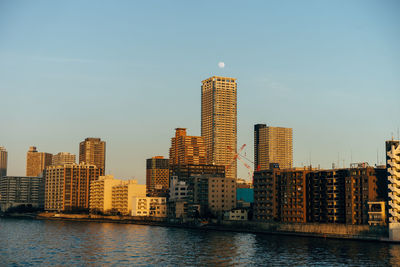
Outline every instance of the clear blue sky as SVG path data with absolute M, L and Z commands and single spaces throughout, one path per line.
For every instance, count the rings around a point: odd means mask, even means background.
M 100 137 L 107 142 L 107 173 L 112 173 L 119 178 L 135 177 L 143 184 L 145 180 L 145 159 L 157 155 L 167 156 L 171 138 L 176 127 L 186 127 L 190 135 L 200 135 L 200 81 L 214 74 L 238 78 L 238 144 L 247 143 L 246 155 L 253 159 L 253 124 L 264 123 L 273 126 L 292 127 L 294 132 L 294 162 L 296 166 L 312 163 L 328 169 L 339 158 L 341 167 L 343 163 L 367 161 L 372 165 L 384 158 L 384 141 L 397 133 L 400 123 L 400 1 L 367 1 L 126 1 L 10 1 L 2 0 L 0 6 L 0 146 L 5 146 L 9 153 L 9 175 L 24 175 L 26 154 L 29 146 L 34 145 L 41 151 L 56 153 L 62 151 L 77 153 L 79 142 L 87 137 Z M 239 164 L 239 176 L 246 177 L 248 172 Z M 216 65 L 221 61 L 227 64 L 223 70 Z

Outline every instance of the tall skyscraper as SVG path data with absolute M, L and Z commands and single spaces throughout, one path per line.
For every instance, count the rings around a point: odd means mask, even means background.
M 150 196 L 163 196 L 164 194 L 168 194 L 169 184 L 169 159 L 166 159 L 162 156 L 157 156 L 146 160 L 146 184 L 147 194 Z
M 79 150 L 79 163 L 85 162 L 85 163 L 89 164 L 93 164 L 104 171 L 105 172 L 106 147 L 106 143 L 99 138 L 86 138 L 85 140 L 80 143 Z
M 0 146 L 0 177 L 8 175 L 7 174 L 7 157 L 8 155 L 6 149 L 4 147 Z
M 293 149 L 292 128 L 275 127 L 267 126 L 264 124 L 258 124 L 254 126 L 254 170 L 265 170 L 269 169 L 271 163 L 278 163 L 280 168 L 283 169 L 292 168 L 293 162 Z
M 54 155 L 53 154 L 52 165 L 58 166 L 56 165 L 60 165 L 76 163 L 76 156 L 67 152 L 59 152 L 58 154 Z
M 32 177 L 36 177 L 40 175 L 45 169 L 46 167 L 51 165 L 52 163 L 52 154 L 43 152 L 38 152 L 35 146 L 31 146 L 33 147 L 30 147 L 27 153 L 26 170 L 26 176 Z
M 237 178 L 237 163 L 234 157 L 237 151 L 237 86 L 235 78 L 214 76 L 202 81 L 201 110 L 201 134 L 205 141 L 207 152 L 207 159 L 210 164 L 222 165 L 228 167 L 231 162 L 234 161 L 226 171 L 226 178 Z
M 175 137 L 171 138 L 170 159 L 170 165 L 176 165 L 193 164 L 198 165 L 203 164 L 207 164 L 206 155 L 206 149 L 203 137 L 199 136 L 186 136 L 186 128 L 176 128 Z
M 386 141 L 386 159 L 388 176 L 389 186 L 388 184 L 389 194 L 389 239 L 400 241 L 400 166 L 400 141 L 394 140 L 390 141 Z

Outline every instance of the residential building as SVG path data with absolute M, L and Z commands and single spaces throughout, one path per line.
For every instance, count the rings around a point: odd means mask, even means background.
M 388 186 L 389 192 L 388 197 L 389 195 L 389 239 L 399 241 L 400 239 L 400 141 L 396 140 L 392 140 L 390 141 L 386 141 L 386 158 L 388 177 L 389 184 Z
M 90 190 L 89 207 L 91 212 L 95 212 L 98 211 L 103 213 L 108 212 L 112 209 L 112 193 L 113 187 L 117 185 L 122 185 L 123 181 L 118 179 L 114 179 L 114 175 L 107 175 L 105 176 L 100 176 L 98 180 L 91 181 L 90 186 Z
M 167 196 L 169 192 L 169 159 L 164 159 L 163 156 L 156 156 L 146 160 L 146 187 L 148 196 Z
M 253 209 L 254 213 L 254 219 L 260 221 L 280 221 L 280 205 L 281 201 L 280 182 L 280 172 L 279 168 L 275 168 L 267 170 L 259 171 L 254 172 L 254 205 Z
M 134 216 L 141 216 L 152 217 L 163 218 L 167 217 L 167 211 L 166 198 L 164 197 L 133 197 L 132 200 L 132 210 L 131 215 Z
M 386 219 L 386 202 L 384 201 L 369 201 L 368 204 L 368 224 L 373 226 L 380 225 L 385 225 L 387 224 Z
M 8 154 L 5 148 L 1 146 L 0 147 L 0 177 L 8 175 L 7 174 L 7 158 Z
M 169 199 L 167 199 L 171 202 L 172 201 L 183 200 L 187 199 L 188 195 L 188 185 L 183 181 L 179 181 L 178 176 L 171 176 L 170 178 L 169 195 Z
M 59 166 L 57 165 L 72 164 L 76 163 L 76 155 L 72 154 L 68 152 L 60 152 L 52 156 L 52 165 Z
M 346 224 L 368 224 L 369 218 L 369 202 L 380 201 L 385 201 L 385 196 L 380 195 L 378 189 L 387 186 L 387 182 L 385 178 L 381 179 L 377 174 L 378 170 L 365 164 L 351 164 L 350 175 L 346 179 Z
M 208 164 L 221 165 L 227 167 L 226 173 L 226 177 L 231 178 L 237 178 L 237 163 L 234 159 L 237 152 L 237 84 L 235 78 L 214 76 L 202 81 L 201 94 L 201 135 L 204 139 L 206 146 Z
M 262 124 L 258 124 L 254 126 L 254 170 L 265 170 L 270 168 L 270 164 L 274 163 L 279 164 L 279 169 L 285 169 L 292 168 L 293 162 L 293 147 L 292 128 L 277 127 L 273 127 Z
M 4 212 L 11 207 L 15 207 L 20 205 L 24 205 L 31 206 L 36 208 L 43 209 L 44 205 L 44 177 L 32 177 L 10 176 L 0 176 L 0 210 Z
M 146 186 L 138 184 L 136 180 L 126 180 L 119 184 L 112 186 L 112 210 L 119 212 L 123 215 L 127 215 L 131 214 L 133 209 L 132 198 L 135 197 L 146 197 Z
M 100 176 L 104 175 L 104 170 L 97 168 L 97 166 L 91 164 L 81 163 L 79 164 L 69 164 L 54 166 L 54 165 L 46 167 L 45 178 L 45 210 L 50 211 L 64 211 L 85 210 L 89 209 L 89 203 L 90 185 L 92 181 L 97 180 Z
M 176 128 L 175 137 L 171 138 L 170 159 L 170 165 L 181 165 L 192 164 L 196 165 L 203 164 L 207 164 L 206 149 L 204 139 L 202 136 L 186 136 L 186 128 Z
M 105 171 L 106 153 L 106 143 L 99 138 L 86 138 L 84 141 L 80 142 L 79 149 L 79 163 L 83 163 L 91 164 L 97 166 L 97 168 L 101 169 Z
M 227 211 L 225 214 L 225 216 L 227 220 L 236 221 L 247 221 L 248 219 L 248 210 L 244 208 L 237 208 L 230 211 Z
M 46 167 L 51 165 L 52 163 L 52 154 L 43 152 L 38 152 L 35 146 L 31 146 L 28 151 L 27 153 L 26 170 L 26 176 L 31 177 L 36 177 L 42 174 Z

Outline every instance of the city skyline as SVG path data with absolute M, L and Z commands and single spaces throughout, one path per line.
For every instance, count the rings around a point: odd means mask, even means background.
M 398 136 L 400 106 L 397 102 L 400 96 L 399 33 L 398 2 L 387 1 L 382 4 L 370 1 L 338 2 L 321 4 L 311 1 L 282 6 L 269 2 L 255 2 L 256 10 L 233 2 L 228 8 L 224 2 L 213 4 L 213 8 L 227 11 L 209 14 L 209 20 L 204 20 L 202 14 L 207 11 L 207 5 L 185 4 L 176 9 L 163 4 L 156 8 L 148 4 L 123 2 L 119 5 L 98 4 L 96 12 L 90 12 L 93 3 L 87 2 L 77 9 L 77 2 L 71 2 L 69 7 L 41 2 L 21 4 L 10 2 L 1 3 L 0 77 L 3 112 L 1 121 L 0 144 L 8 151 L 8 175 L 25 175 L 26 152 L 30 146 L 37 146 L 41 151 L 54 154 L 63 151 L 78 155 L 78 143 L 86 137 L 98 137 L 107 142 L 107 172 L 118 178 L 135 178 L 144 184 L 146 159 L 160 154 L 167 158 L 171 134 L 175 128 L 189 128 L 192 136 L 200 136 L 200 91 L 201 81 L 214 75 L 238 78 L 238 146 L 246 143 L 248 157 L 253 155 L 253 126 L 259 122 L 272 126 L 293 128 L 293 166 L 312 165 L 330 169 L 332 163 L 348 166 L 350 162 L 366 161 L 371 164 L 385 162 L 384 141 Z M 247 170 L 238 162 L 238 177 L 247 178 Z M 211 42 L 201 42 L 208 32 Z M 134 26 L 142 19 L 141 27 Z

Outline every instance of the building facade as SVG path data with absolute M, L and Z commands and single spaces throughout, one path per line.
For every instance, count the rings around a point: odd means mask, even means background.
M 8 175 L 7 174 L 7 166 L 8 154 L 5 148 L 1 146 L 0 147 L 0 177 Z
M 390 141 L 386 141 L 386 159 L 388 176 L 389 186 L 388 184 L 389 194 L 389 232 L 389 238 L 392 240 L 400 240 L 400 141 L 396 140 L 392 140 Z
M 94 213 L 97 212 L 102 212 L 104 213 L 110 211 L 112 208 L 112 191 L 113 187 L 122 183 L 122 180 L 114 179 L 114 176 L 110 175 L 100 176 L 98 180 L 91 181 L 90 186 L 90 196 L 89 200 L 90 200 L 89 204 L 90 212 Z
M 97 166 L 97 168 L 101 169 L 105 171 L 106 153 L 106 143 L 99 138 L 86 138 L 84 141 L 80 142 L 79 149 L 79 163 L 83 163 L 91 164 Z
M 42 209 L 44 206 L 44 177 L 31 177 L 9 176 L 2 176 L 0 179 L 0 210 L 4 212 L 11 207 L 15 207 L 21 205 L 29 205 L 36 208 Z
M 100 176 L 104 175 L 103 170 L 98 168 L 94 165 L 82 163 L 80 164 L 68 164 L 56 166 L 50 166 L 46 168 L 45 177 L 45 210 L 50 211 L 64 211 L 85 210 L 89 209 L 89 203 L 90 185 L 92 181 L 97 180 Z
M 139 216 L 154 217 L 163 218 L 167 217 L 167 209 L 166 198 L 164 197 L 133 197 L 132 200 L 132 210 L 131 215 L 134 216 Z
M 164 156 L 156 156 L 146 160 L 146 183 L 147 195 L 156 197 L 157 196 L 167 196 L 169 192 L 169 159 L 164 159 Z
M 275 163 L 279 164 L 280 169 L 287 169 L 293 167 L 293 137 L 292 128 L 277 127 L 273 127 L 262 124 L 258 124 L 254 126 L 254 170 L 265 170 L 270 168 L 270 164 Z
M 141 185 L 137 183 L 137 180 L 128 180 L 124 181 L 121 181 L 121 183 L 113 186 L 112 189 L 112 210 L 120 213 L 123 215 L 130 215 L 133 209 L 133 205 L 132 198 L 135 197 L 146 197 L 146 185 Z
M 30 147 L 27 153 L 26 168 L 26 176 L 32 177 L 36 177 L 42 174 L 46 167 L 51 165 L 52 163 L 52 154 L 43 152 L 38 152 L 35 146 L 31 146 L 33 147 Z
M 206 149 L 204 139 L 202 136 L 186 136 L 186 128 L 176 128 L 175 137 L 171 138 L 171 146 L 169 154 L 170 156 L 170 165 L 179 165 L 192 164 L 196 165 L 203 164 L 207 164 Z
M 237 152 L 237 84 L 235 78 L 214 76 L 202 81 L 201 94 L 201 135 L 204 139 L 206 147 L 208 163 L 228 167 L 226 171 L 226 177 L 231 178 L 237 178 L 237 163 L 234 157 Z
M 57 165 L 72 164 L 76 163 L 76 155 L 72 154 L 68 152 L 60 152 L 52 156 L 52 165 L 59 166 Z

